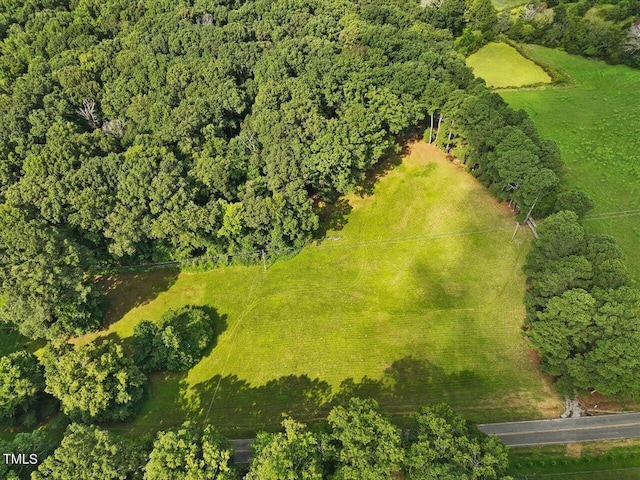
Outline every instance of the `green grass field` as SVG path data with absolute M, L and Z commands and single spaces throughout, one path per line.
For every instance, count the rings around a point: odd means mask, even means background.
M 563 445 L 546 445 L 534 447 L 523 447 L 511 448 L 509 452 L 510 462 L 509 474 L 517 479 L 583 480 L 591 479 L 606 480 L 628 480 L 640 478 L 640 450 L 637 439 L 620 440 L 578 443 Z
M 627 468 L 625 469 L 601 470 L 596 470 L 579 473 L 570 473 L 550 475 L 546 475 L 542 478 L 546 480 L 591 480 L 595 479 L 602 480 L 637 480 L 640 476 L 640 468 Z M 528 478 L 532 479 L 541 478 L 540 476 L 529 476 Z
M 594 199 L 597 206 L 591 218 L 587 218 L 585 223 L 590 231 L 614 236 L 627 255 L 630 269 L 637 286 L 640 281 L 640 170 L 640 71 L 624 66 L 612 66 L 538 46 L 526 46 L 527 55 L 538 62 L 566 72 L 579 85 L 571 88 L 502 92 L 503 97 L 515 108 L 523 108 L 530 114 L 541 134 L 556 141 L 560 147 L 566 167 L 566 184 L 582 189 Z
M 329 232 L 325 241 L 305 248 L 295 257 L 275 262 L 266 271 L 261 267 L 231 267 L 205 272 L 155 274 L 120 277 L 109 292 L 111 326 L 100 335 L 127 338 L 141 319 L 158 319 L 165 310 L 189 304 L 213 306 L 224 319 L 225 327 L 210 355 L 186 374 L 158 374 L 152 378 L 149 398 L 137 420 L 120 428 L 134 433 L 172 426 L 187 418 L 208 419 L 231 435 L 247 435 L 258 429 L 277 427 L 285 411 L 304 421 L 323 418 L 332 404 L 354 395 L 375 397 L 389 414 L 402 415 L 430 402 L 446 401 L 473 420 L 483 421 L 532 418 L 555 414 L 560 403 L 538 372 L 522 337 L 524 277 L 520 269 L 531 240 L 523 230 L 511 244 L 514 220 L 463 168 L 447 161 L 442 153 L 420 142 L 409 157 L 378 181 L 373 195 L 348 197 L 349 212 L 344 229 Z
M 475 75 L 484 79 L 490 87 L 497 88 L 519 87 L 538 84 L 551 83 L 551 77 L 537 64 L 524 57 L 513 47 L 504 43 L 489 43 L 473 54 L 468 57 L 466 62 L 469 67 L 473 69 Z
M 528 3 L 527 0 L 492 0 L 493 5 L 495 6 L 497 10 L 510 9 Z

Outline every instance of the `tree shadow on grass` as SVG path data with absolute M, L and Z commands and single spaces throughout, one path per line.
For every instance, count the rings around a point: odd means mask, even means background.
M 106 328 L 123 318 L 125 314 L 134 308 L 148 303 L 156 298 L 160 293 L 168 290 L 175 282 L 180 271 L 176 269 L 170 269 L 145 273 L 110 275 L 98 277 L 95 284 L 103 289 L 106 306 L 106 314 L 101 328 Z
M 342 230 L 347 223 L 347 216 L 352 212 L 352 207 L 347 199 L 343 198 L 340 198 L 332 203 L 328 203 L 318 207 L 319 227 L 314 234 L 314 239 L 319 240 L 323 239 L 330 240 L 330 238 L 326 238 L 327 233 L 330 231 L 337 231 Z
M 373 195 L 376 183 L 383 177 L 402 163 L 402 158 L 408 151 L 408 146 L 406 145 L 400 148 L 400 151 L 390 150 L 388 154 L 377 163 L 373 165 L 371 169 L 367 171 L 363 180 L 357 183 L 354 190 L 356 194 L 361 197 L 367 197 Z
M 189 388 L 185 378 L 179 384 L 180 397 L 176 406 L 182 411 L 181 417 L 214 424 L 230 436 L 237 438 L 251 436 L 261 430 L 278 430 L 283 417 L 290 416 L 300 421 L 312 423 L 324 420 L 333 406 L 346 404 L 349 398 L 356 396 L 376 399 L 385 413 L 392 415 L 405 415 L 415 412 L 420 406 L 443 401 L 453 405 L 470 402 L 467 398 L 460 398 L 459 394 L 464 391 L 481 392 L 485 383 L 478 375 L 470 371 L 448 374 L 441 368 L 425 360 L 407 357 L 393 363 L 385 372 L 381 379 L 364 378 L 360 380 L 345 379 L 336 391 L 327 382 L 304 375 L 291 375 L 272 380 L 261 386 L 254 386 L 234 375 L 218 376 Z M 150 419 L 157 415 L 151 407 L 147 412 Z

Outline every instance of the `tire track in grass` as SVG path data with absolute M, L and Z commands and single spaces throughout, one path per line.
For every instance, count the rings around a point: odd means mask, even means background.
M 213 393 L 207 412 L 203 421 L 203 425 L 205 425 L 209 417 L 215 400 L 219 391 L 220 385 L 225 374 L 230 359 L 234 350 L 235 343 L 237 339 L 237 333 L 244 320 L 250 312 L 254 310 L 256 306 L 263 300 L 259 298 L 255 298 L 240 315 L 230 334 L 229 339 L 225 344 L 229 344 L 228 353 L 224 363 L 220 372 L 220 376 Z M 247 298 L 251 299 L 255 294 L 255 289 L 258 282 L 258 278 L 265 274 L 257 273 L 255 276 L 249 291 Z

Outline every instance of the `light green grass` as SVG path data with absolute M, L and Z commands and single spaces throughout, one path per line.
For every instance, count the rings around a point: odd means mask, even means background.
M 624 66 L 612 66 L 542 47 L 526 46 L 527 55 L 538 62 L 566 72 L 579 84 L 574 88 L 503 92 L 503 96 L 514 108 L 524 108 L 531 116 L 542 135 L 556 141 L 560 147 L 566 167 L 566 182 L 568 186 L 580 188 L 590 195 L 596 203 L 595 218 L 585 220 L 585 224 L 591 232 L 613 235 L 628 257 L 628 264 L 637 285 L 640 279 L 640 168 L 640 71 Z M 623 212 L 608 218 L 596 218 L 608 212 Z
M 552 413 L 559 403 L 537 371 L 521 335 L 524 282 L 521 266 L 531 240 L 524 230 L 510 243 L 515 218 L 491 198 L 485 189 L 460 167 L 447 161 L 440 152 L 420 142 L 412 155 L 380 180 L 372 196 L 347 198 L 353 209 L 343 230 L 328 233 L 329 240 L 304 248 L 295 258 L 275 262 L 265 272 L 262 267 L 233 267 L 200 273 L 182 273 L 174 279 L 140 275 L 129 287 L 129 279 L 122 277 L 124 285 L 111 291 L 109 298 L 118 313 L 110 318 L 117 321 L 103 334 L 129 338 L 136 323 L 143 319 L 157 320 L 164 311 L 187 304 L 214 306 L 225 319 L 226 327 L 211 354 L 186 374 L 158 374 L 151 379 L 150 397 L 136 421 L 121 428 L 135 433 L 177 424 L 186 418 L 203 420 L 210 408 L 209 420 L 232 435 L 245 435 L 260 429 L 277 427 L 285 412 L 306 421 L 323 418 L 333 402 L 355 395 L 376 397 L 388 414 L 403 415 L 429 402 L 446 401 L 475 421 L 533 418 Z M 167 291 L 144 293 L 158 281 L 166 285 Z M 144 303 L 127 312 L 129 302 Z
M 473 54 L 468 57 L 466 62 L 469 67 L 473 69 L 475 75 L 484 79 L 490 87 L 496 88 L 519 87 L 538 84 L 551 83 L 551 78 L 539 65 L 524 57 L 513 47 L 504 43 L 489 43 Z
M 528 3 L 527 0 L 492 0 L 493 5 L 495 6 L 497 10 L 510 9 Z

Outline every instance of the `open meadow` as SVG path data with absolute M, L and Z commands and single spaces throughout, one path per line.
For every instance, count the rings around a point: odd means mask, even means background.
M 231 267 L 206 272 L 160 273 L 119 276 L 108 293 L 111 325 L 99 335 L 125 339 L 132 335 L 134 325 L 142 319 L 157 320 L 166 310 L 189 304 L 211 306 L 220 316 L 221 332 L 211 353 L 189 372 L 152 375 L 149 396 L 140 415 L 130 424 L 116 427 L 134 433 L 173 426 L 188 418 L 213 422 L 230 435 L 246 435 L 263 428 L 276 429 L 285 412 L 305 421 L 322 418 L 333 403 L 354 395 L 375 397 L 387 413 L 401 415 L 428 403 L 446 401 L 473 421 L 493 421 L 542 417 L 556 414 L 560 403 L 539 372 L 522 336 L 524 276 L 520 270 L 531 239 L 524 230 L 510 243 L 515 218 L 492 198 L 487 191 L 460 166 L 448 161 L 441 152 L 423 142 L 412 145 L 411 154 L 377 181 L 373 195 L 350 195 L 341 205 L 346 218 L 333 218 L 344 226 L 328 233 L 322 242 L 304 248 L 298 255 L 267 266 Z
M 525 4 L 528 2 L 525 0 L 492 0 L 492 4 L 496 7 L 497 10 L 511 9 Z
M 591 232 L 613 235 L 626 254 L 631 273 L 637 286 L 640 281 L 640 168 L 640 71 L 624 66 L 611 66 L 601 62 L 570 55 L 560 51 L 537 46 L 524 46 L 526 54 L 538 63 L 563 71 L 579 85 L 573 87 L 501 92 L 506 101 L 515 108 L 522 108 L 528 112 L 542 136 L 555 140 L 559 145 L 566 168 L 566 182 L 568 186 L 582 189 L 593 198 L 596 208 L 584 223 Z
M 538 84 L 551 83 L 551 78 L 539 65 L 524 57 L 513 47 L 505 43 L 489 43 L 467 58 L 466 63 L 473 70 L 475 75 L 484 79 L 488 86 L 495 88 L 519 87 Z

